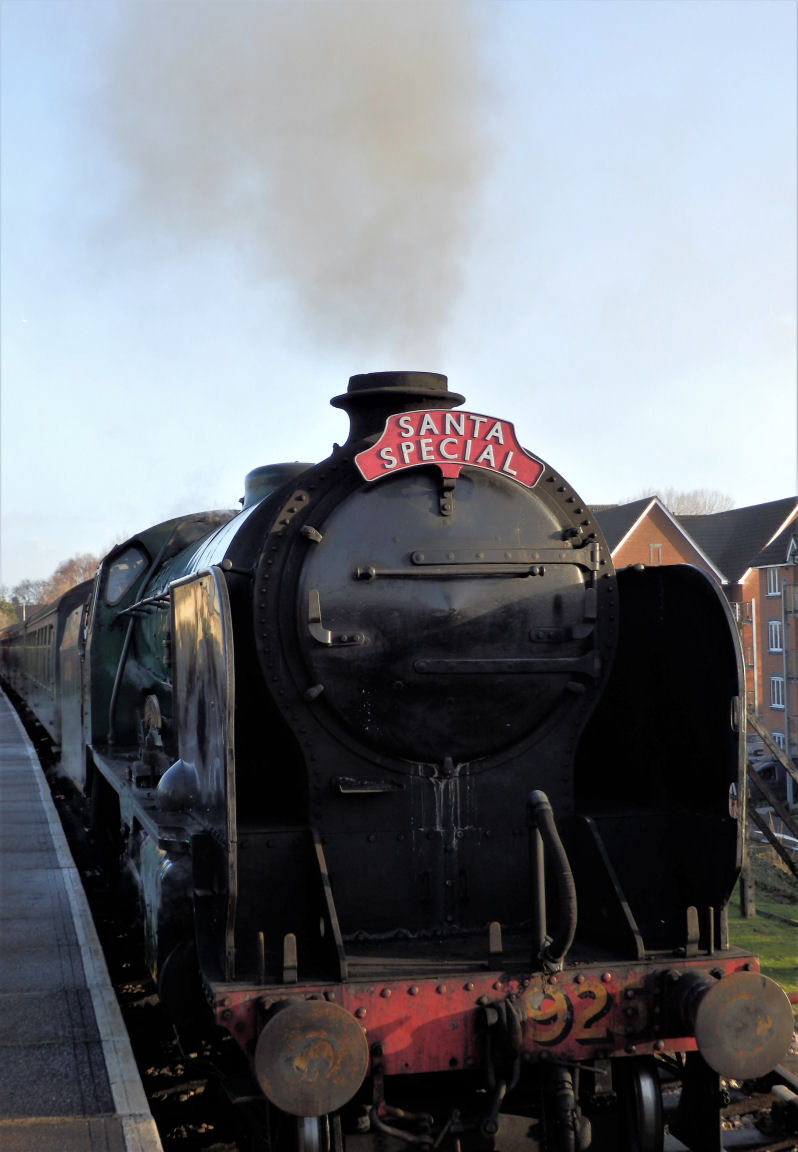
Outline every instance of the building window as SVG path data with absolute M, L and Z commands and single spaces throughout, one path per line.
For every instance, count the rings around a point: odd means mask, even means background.
M 783 677 L 773 676 L 770 679 L 770 707 L 777 709 L 784 709 L 784 687 L 785 683 Z
M 649 565 L 662 565 L 662 543 L 649 543 Z
M 782 624 L 781 620 L 775 619 L 768 620 L 768 647 L 770 652 L 780 652 L 783 650 L 782 637 Z
M 767 581 L 767 596 L 781 596 L 780 571 L 778 567 L 769 567 L 766 569 Z
M 785 744 L 785 740 L 784 733 L 780 731 L 772 731 L 771 734 L 774 741 L 778 746 L 782 750 L 784 750 Z

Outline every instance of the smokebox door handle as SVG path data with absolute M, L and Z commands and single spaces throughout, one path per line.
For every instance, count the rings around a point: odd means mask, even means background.
M 308 614 L 308 627 L 311 637 L 318 642 L 327 646 L 332 645 L 332 632 L 324 627 L 322 622 L 319 590 L 311 589 L 309 593 Z

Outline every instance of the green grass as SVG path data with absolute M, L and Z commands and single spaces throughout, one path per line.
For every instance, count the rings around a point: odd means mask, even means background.
M 761 971 L 773 979 L 789 994 L 798 995 L 798 928 L 782 919 L 775 919 L 758 914 L 764 912 L 798 922 L 798 880 L 772 863 L 769 858 L 771 854 L 767 849 L 752 855 L 752 864 L 755 884 L 754 893 L 757 915 L 745 918 L 740 914 L 739 884 L 729 903 L 729 937 L 732 945 L 750 950 L 759 956 Z

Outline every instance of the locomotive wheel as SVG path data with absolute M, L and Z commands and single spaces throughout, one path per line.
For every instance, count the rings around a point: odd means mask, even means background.
M 267 1113 L 266 1127 L 268 1134 L 266 1145 L 268 1152 L 345 1152 L 345 1142 L 339 1114 L 327 1114 L 317 1117 L 301 1117 L 293 1116 L 273 1107 L 265 1102 Z M 253 1145 L 252 1152 L 261 1148 L 261 1144 Z
M 320 1117 L 303 1118 L 295 1118 L 295 1146 L 296 1152 L 344 1152 L 344 1144 L 340 1120 L 338 1116 L 325 1115 Z
M 619 1099 L 620 1109 L 621 1148 L 626 1152 L 662 1152 L 664 1140 L 664 1131 L 660 1085 L 654 1058 L 619 1059 L 615 1063 L 613 1083 Z

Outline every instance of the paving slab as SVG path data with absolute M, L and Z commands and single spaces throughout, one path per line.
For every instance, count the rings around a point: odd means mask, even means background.
M 0 1149 L 8 1152 L 162 1152 L 161 1143 L 147 1103 L 80 879 L 71 857 L 40 763 L 7 697 L 0 693 L 0 1063 Z

